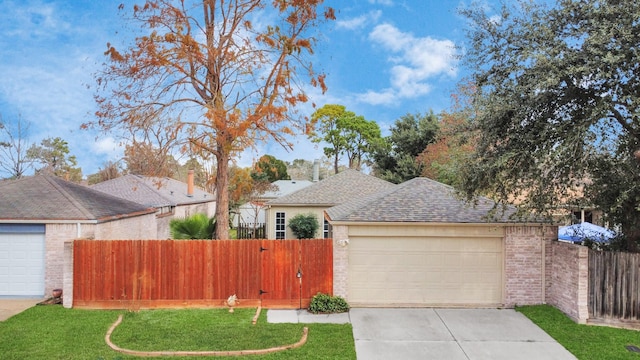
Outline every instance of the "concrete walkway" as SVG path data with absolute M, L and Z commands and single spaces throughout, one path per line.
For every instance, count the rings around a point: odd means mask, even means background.
M 29 308 L 35 306 L 39 302 L 44 300 L 40 298 L 36 299 L 35 298 L 13 299 L 4 299 L 0 298 L 0 321 L 4 321 L 13 316 Z
M 452 360 L 575 360 L 576 358 L 553 339 L 523 315 L 510 309 L 405 309 L 354 308 L 347 314 L 323 315 L 312 315 L 303 310 L 268 310 L 267 315 L 268 322 L 297 322 L 304 323 L 323 322 L 352 323 L 358 360 L 416 359 L 425 360 L 445 359 Z
M 339 324 L 350 323 L 349 313 L 327 314 L 313 314 L 305 310 L 270 310 L 267 311 L 267 322 L 272 323 L 332 323 Z

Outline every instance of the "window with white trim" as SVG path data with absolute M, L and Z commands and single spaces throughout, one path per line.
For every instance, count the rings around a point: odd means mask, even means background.
M 331 232 L 331 226 L 328 221 L 328 220 L 325 219 L 324 222 L 323 236 L 325 239 L 330 238 L 332 237 Z
M 285 239 L 286 237 L 285 213 L 283 212 L 276 212 L 275 217 L 275 238 L 278 239 Z

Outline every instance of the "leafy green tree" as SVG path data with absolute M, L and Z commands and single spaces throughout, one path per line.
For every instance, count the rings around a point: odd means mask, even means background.
M 68 142 L 59 137 L 54 138 L 47 138 L 42 140 L 39 146 L 34 145 L 28 149 L 27 156 L 40 163 L 43 166 L 36 171 L 41 172 L 46 172 L 70 181 L 79 182 L 82 180 L 82 173 L 80 168 L 77 168 L 77 161 L 75 156 L 70 154 Z
M 333 158 L 334 164 L 334 172 L 338 174 L 339 168 L 339 161 L 342 155 L 346 155 L 348 159 L 348 164 L 349 168 L 360 169 L 364 159 L 373 151 L 374 146 L 378 144 L 381 140 L 381 134 L 380 129 L 375 121 L 367 121 L 364 117 L 356 115 L 354 112 L 346 110 L 346 106 L 334 104 L 327 104 L 313 113 L 311 119 L 314 129 L 308 136 L 313 142 L 318 143 L 324 142 L 329 145 L 323 149 L 325 156 Z
M 183 219 L 172 219 L 170 222 L 170 231 L 173 239 L 212 239 L 215 233 L 216 223 L 215 218 L 209 219 L 204 213 L 198 213 Z
M 271 155 L 263 155 L 254 165 L 252 175 L 255 179 L 264 179 L 270 183 L 279 180 L 291 180 L 287 172 L 287 166 L 285 162 L 281 160 L 277 159 Z
M 466 129 L 469 125 L 468 121 L 463 114 L 459 113 L 453 114 L 441 113 L 440 130 L 436 141 L 428 145 L 425 149 L 418 157 L 418 161 L 421 165 L 422 169 L 422 176 L 428 177 L 437 181 L 454 186 L 460 182 L 460 175 L 464 166 L 473 152 L 475 139 Z
M 432 112 L 425 115 L 417 114 L 407 114 L 395 121 L 394 125 L 390 128 L 391 134 L 378 144 L 373 154 L 373 167 L 375 175 L 390 182 L 400 183 L 415 177 L 421 176 L 423 164 L 417 161 L 418 156 L 422 153 L 429 144 L 435 141 L 438 130 L 438 117 Z
M 472 84 L 461 83 L 457 92 L 452 94 L 453 106 L 450 112 L 444 110 L 439 116 L 438 133 L 434 142 L 430 143 L 418 157 L 418 161 L 422 164 L 422 175 L 443 183 L 455 186 L 461 182 L 460 175 L 467 162 L 474 151 L 478 136 L 477 131 L 473 131 L 471 122 L 472 116 L 472 107 L 468 101 L 475 88 Z
M 461 11 L 471 22 L 466 62 L 474 72 L 473 80 L 478 89 L 473 96 L 474 122 L 481 134 L 476 153 L 466 168 L 461 189 L 471 198 L 477 195 L 489 195 L 503 203 L 517 197 L 522 200 L 522 209 L 532 209 L 541 214 L 549 214 L 559 206 L 581 200 L 582 195 L 605 211 L 610 222 L 620 224 L 630 249 L 636 249 L 640 234 L 640 167 L 633 155 L 640 147 L 640 68 L 638 61 L 640 49 L 640 3 L 631 1 L 595 0 L 561 0 L 552 8 L 527 2 L 503 6 L 497 14 L 487 13 L 485 8 L 479 5 Z
M 295 236 L 299 239 L 310 239 L 315 237 L 316 233 L 319 228 L 319 223 L 316 215 L 310 213 L 308 214 L 299 214 L 295 216 L 289 220 L 288 226 L 293 232 Z

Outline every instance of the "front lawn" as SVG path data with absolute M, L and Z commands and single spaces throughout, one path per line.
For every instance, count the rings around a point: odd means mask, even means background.
M 305 325 L 310 329 L 307 343 L 300 348 L 266 355 L 252 355 L 243 358 L 258 359 L 356 359 L 351 324 L 270 324 L 266 322 L 266 310 L 263 310 L 256 325 L 250 324 L 256 309 L 236 309 L 233 315 L 225 309 L 152 310 L 136 312 L 101 310 L 64 309 L 60 306 L 37 306 L 0 323 L 0 359 L 138 359 L 114 351 L 107 346 L 104 339 L 106 332 L 120 314 L 124 314 L 124 321 L 114 332 L 111 339 L 118 347 L 134 350 L 157 351 L 187 351 L 259 349 L 296 343 L 300 338 Z M 198 357 L 171 357 L 171 359 L 193 359 Z M 238 357 L 215 357 L 219 359 L 238 359 Z
M 631 359 L 640 360 L 640 353 L 631 352 L 624 347 L 631 345 L 640 346 L 640 332 L 635 330 L 629 330 L 598 326 L 577 324 L 556 308 L 548 305 L 518 307 L 516 310 L 522 313 L 530 319 L 572 353 L 580 360 L 602 360 Z

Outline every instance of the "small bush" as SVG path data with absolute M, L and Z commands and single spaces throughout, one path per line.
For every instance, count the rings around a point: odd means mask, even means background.
M 314 238 L 319 226 L 317 218 L 314 214 L 298 214 L 289 221 L 288 226 L 293 232 L 295 236 L 299 239 L 309 239 Z
M 321 313 L 340 313 L 349 311 L 349 306 L 345 299 L 341 297 L 337 296 L 331 296 L 327 294 L 319 293 L 312 298 L 309 308 L 309 311 L 314 314 Z

